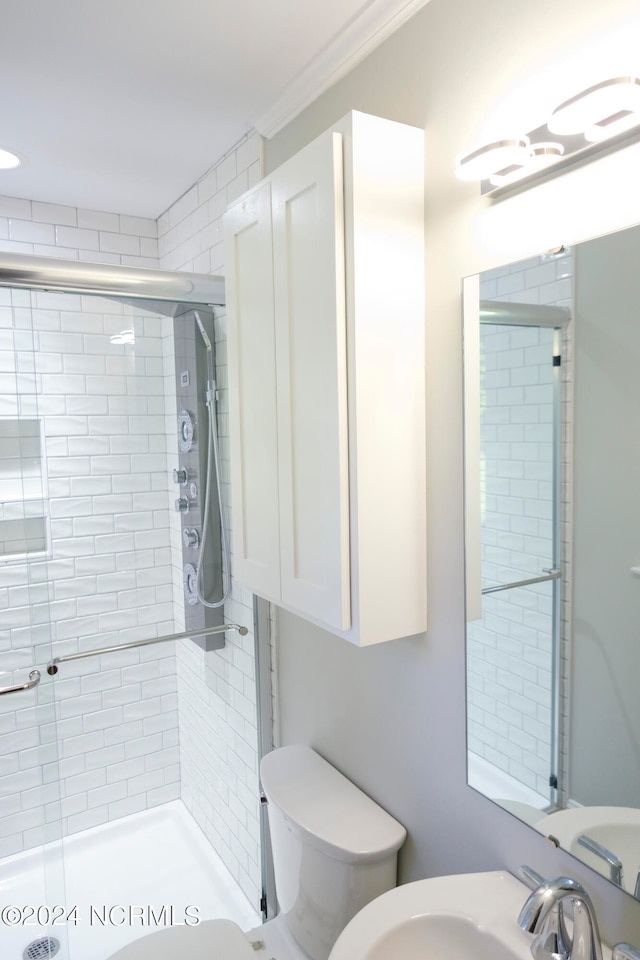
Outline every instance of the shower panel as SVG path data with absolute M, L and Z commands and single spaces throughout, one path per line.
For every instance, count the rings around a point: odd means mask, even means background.
M 223 580 L 221 538 L 221 522 L 217 492 L 218 477 L 217 458 L 209 455 L 209 445 L 213 443 L 206 404 L 208 385 L 207 349 L 196 320 L 196 311 L 190 309 L 175 318 L 174 332 L 177 415 L 178 465 L 173 470 L 173 479 L 176 486 L 175 510 L 180 513 L 185 611 L 185 631 L 222 625 L 223 619 L 223 605 L 211 607 L 209 603 L 217 603 L 223 595 Z M 198 308 L 197 312 L 213 350 L 214 336 L 214 316 L 209 308 Z M 223 635 L 211 635 L 193 640 L 207 651 L 224 647 Z M 208 484 L 210 484 L 207 513 L 205 507 Z M 213 396 L 209 399 L 214 406 L 212 414 L 215 418 L 215 400 Z M 207 524 L 206 535 L 203 539 L 204 520 Z M 215 357 L 211 356 L 211 363 L 215 370 Z

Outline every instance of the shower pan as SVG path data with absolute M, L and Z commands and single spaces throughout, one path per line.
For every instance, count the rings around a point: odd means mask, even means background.
M 215 358 L 216 343 L 224 337 L 224 286 L 221 278 L 27 257 L 0 255 L 0 940 L 3 958 L 101 960 L 151 927 L 227 915 L 246 928 L 260 922 L 261 844 L 257 773 L 258 739 L 252 617 L 232 595 L 227 532 L 226 369 Z

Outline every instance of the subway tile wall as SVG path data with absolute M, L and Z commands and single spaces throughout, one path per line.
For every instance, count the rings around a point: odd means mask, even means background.
M 252 903 L 257 908 L 261 893 L 261 869 L 258 794 L 258 749 L 252 595 L 239 584 L 233 582 L 231 598 L 225 605 L 225 618 L 249 627 L 249 635 L 227 634 L 225 648 L 208 654 L 193 645 L 181 645 L 177 651 L 178 697 L 182 799 Z M 224 274 L 222 216 L 228 205 L 260 179 L 262 172 L 261 139 L 255 132 L 247 136 L 158 219 L 158 243 L 161 268 L 215 274 Z M 229 434 L 225 311 L 215 310 L 216 376 L 219 393 L 218 420 L 221 461 L 221 486 L 227 526 L 231 528 L 229 461 Z M 177 523 L 173 532 L 174 594 L 182 596 L 182 563 Z M 165 376 L 173 376 L 171 348 L 167 343 Z
M 61 308 L 43 299 L 35 305 L 33 335 L 16 324 L 14 311 L 26 309 L 25 293 L 3 302 L 7 348 L 0 346 L 12 392 L 23 376 L 8 357 L 15 345 L 29 357 L 36 337 L 38 387 L 49 391 L 47 463 L 51 462 L 51 496 L 60 503 L 51 505 L 55 558 L 46 564 L 53 581 L 48 586 L 33 565 L 4 565 L 0 605 L 13 608 L 0 633 L 0 668 L 3 682 L 23 682 L 25 670 L 50 658 L 52 641 L 57 655 L 94 644 L 98 629 L 101 644 L 183 629 L 184 608 L 179 517 L 167 508 L 175 492 L 166 483 L 176 458 L 175 381 L 172 319 L 142 314 L 126 324 L 136 327 L 136 370 L 124 370 L 127 346 L 101 357 L 96 340 L 124 325 L 114 318 L 113 304 L 99 311 L 94 300 Z M 23 696 L 20 712 L 0 702 L 0 799 L 13 798 L 0 824 L 0 857 L 66 833 L 77 831 L 180 795 L 255 907 L 261 892 L 257 738 L 252 596 L 236 583 L 224 614 L 251 630 L 245 639 L 230 633 L 225 650 L 209 654 L 184 643 L 176 653 L 168 645 L 67 664 L 56 679 Z M 0 196 L 0 251 L 209 273 L 224 273 L 222 216 L 228 204 L 261 178 L 261 139 L 255 133 L 244 138 L 156 221 Z M 225 314 L 216 311 L 216 340 L 222 487 L 227 520 L 230 525 Z M 144 418 L 154 419 L 148 454 L 138 446 Z M 151 355 L 139 353 L 147 339 Z M 103 430 L 90 434 L 101 417 Z M 6 402 L 0 416 L 10 416 Z M 99 396 L 85 396 L 88 387 Z
M 23 199 L 0 196 L 0 251 L 12 253 L 107 263 L 154 267 L 158 266 L 157 224 L 154 220 L 89 210 Z
M 484 458 L 484 507 L 482 545 L 483 586 L 489 586 L 539 576 L 552 558 L 552 393 L 551 378 L 552 330 L 494 326 L 481 330 L 483 409 L 481 439 Z M 551 668 L 552 597 L 549 583 L 483 596 L 483 620 L 468 624 L 469 746 L 473 752 L 542 798 L 548 797 L 551 762 Z M 480 299 L 564 306 L 572 304 L 572 267 L 571 250 L 560 256 L 549 255 L 486 272 L 481 279 Z M 571 423 L 571 335 L 568 329 L 563 340 L 563 463 L 570 464 L 568 447 Z M 561 530 L 563 569 L 568 571 L 570 548 L 568 484 L 565 476 L 562 488 L 565 521 Z M 563 638 L 567 634 L 569 595 L 565 587 L 562 603 Z

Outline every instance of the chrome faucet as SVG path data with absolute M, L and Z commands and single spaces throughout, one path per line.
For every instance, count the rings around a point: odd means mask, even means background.
M 522 929 L 536 935 L 531 947 L 532 956 L 538 960 L 602 960 L 602 952 L 597 921 L 591 898 L 581 884 L 571 878 L 560 877 L 544 881 L 536 887 L 526 900 L 517 920 Z M 573 934 L 568 933 L 564 919 L 565 902 L 571 903 L 573 910 Z
M 583 835 L 578 836 L 578 844 L 584 847 L 596 856 L 603 860 L 609 866 L 610 880 L 618 886 L 623 888 L 623 864 L 617 855 L 604 846 L 583 833 Z

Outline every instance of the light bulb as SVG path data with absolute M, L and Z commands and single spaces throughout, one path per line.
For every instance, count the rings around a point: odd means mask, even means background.
M 0 148 L 0 169 L 12 169 L 21 165 L 21 161 L 19 157 L 6 149 Z
M 552 142 L 536 143 L 530 147 L 527 163 L 517 169 L 504 173 L 496 173 L 490 177 L 490 184 L 497 187 L 505 186 L 517 182 L 546 168 L 559 161 L 563 157 L 564 149 L 561 144 Z
M 614 135 L 627 127 L 621 124 L 630 116 L 640 111 L 640 80 L 632 77 L 623 77 L 608 80 L 594 85 L 563 103 L 555 109 L 547 125 L 550 132 L 560 135 L 573 135 L 596 131 L 596 135 L 588 138 L 602 140 Z M 640 118 L 630 125 L 640 122 Z
M 528 157 L 528 140 L 524 138 L 514 138 L 499 141 L 486 145 L 460 159 L 457 165 L 456 174 L 459 179 L 473 181 L 482 181 L 501 171 L 505 171 L 514 166 L 520 166 L 526 164 Z

